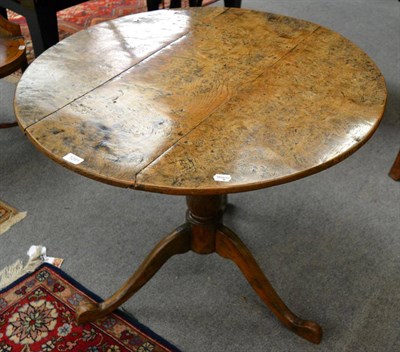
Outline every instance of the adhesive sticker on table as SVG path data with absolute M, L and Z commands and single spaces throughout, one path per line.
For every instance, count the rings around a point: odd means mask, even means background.
M 79 164 L 85 160 L 72 153 L 69 153 L 63 157 L 63 159 L 71 163 L 76 165 Z
M 226 174 L 215 174 L 213 177 L 214 180 L 216 181 L 225 182 L 229 182 L 231 180 L 231 176 Z

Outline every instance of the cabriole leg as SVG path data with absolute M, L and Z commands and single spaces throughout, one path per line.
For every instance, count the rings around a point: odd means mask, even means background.
M 102 303 L 91 303 L 87 302 L 81 303 L 76 312 L 76 319 L 78 324 L 102 318 L 116 309 L 127 300 L 151 279 L 155 274 L 163 265 L 166 261 L 174 255 L 184 253 L 190 250 L 190 230 L 187 225 L 183 225 L 161 240 L 147 257 L 138 269 L 116 293 Z
M 216 252 L 223 257 L 232 260 L 240 269 L 252 287 L 263 301 L 280 321 L 291 330 L 300 336 L 315 344 L 320 343 L 322 336 L 322 328 L 315 322 L 301 319 L 291 312 L 279 296 L 268 280 L 255 260 L 252 254 L 249 250 L 236 234 L 222 224 L 216 236 Z

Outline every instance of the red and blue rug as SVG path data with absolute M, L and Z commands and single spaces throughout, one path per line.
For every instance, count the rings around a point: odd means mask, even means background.
M 45 352 L 56 351 L 115 352 L 125 352 L 129 351 L 144 352 L 179 352 L 179 350 L 154 333 L 125 314 L 118 310 L 102 319 L 81 325 L 75 323 L 75 310 L 81 301 L 101 302 L 100 298 L 86 289 L 58 268 L 48 264 L 42 264 L 35 272 L 26 275 L 7 287 L 0 291 L 0 352 L 33 351 L 41 351 Z

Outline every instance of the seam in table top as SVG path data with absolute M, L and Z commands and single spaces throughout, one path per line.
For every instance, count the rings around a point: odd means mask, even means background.
M 117 74 L 106 80 L 100 84 L 89 90 L 83 94 L 73 99 L 67 103 L 55 110 L 42 117 L 38 120 L 25 127 L 24 131 L 45 119 L 50 116 L 56 113 L 69 105 L 82 98 L 116 78 L 131 69 L 160 52 L 166 48 L 180 40 L 188 35 L 193 30 L 188 30 L 180 36 L 172 41 L 167 43 L 145 57 L 141 59 L 132 65 L 131 65 Z M 222 12 L 217 14 L 214 18 L 215 18 L 229 11 L 229 7 Z
M 213 113 L 219 109 L 227 103 L 233 98 L 229 97 L 217 106 L 202 120 L 192 128 L 185 134 L 179 138 L 169 147 L 163 152 L 147 164 L 139 171 L 135 174 L 134 183 L 130 188 L 137 188 L 137 179 L 138 175 L 144 171 L 165 154 L 172 150 L 181 140 L 185 138 L 195 130 L 201 125 L 205 123 L 213 114 Z M 318 30 L 322 27 L 318 24 L 317 27 L 307 35 L 292 48 L 281 57 L 277 59 L 274 63 L 267 67 L 270 69 L 276 65 L 287 56 L 293 52 L 296 48 L 314 34 Z M 244 88 L 240 88 L 251 82 L 255 82 L 262 76 L 266 73 L 264 71 L 257 76 L 255 78 L 245 82 L 239 86 L 236 87 L 236 91 L 239 93 Z M 214 17 L 215 18 L 222 14 L 222 13 Z
M 211 118 L 214 113 L 227 103 L 243 89 L 242 86 L 246 86 L 250 83 L 256 81 L 265 74 L 266 71 L 262 72 L 254 78 L 242 83 L 238 86 L 233 87 L 236 93 L 232 96 L 228 97 L 217 106 L 198 123 L 192 127 L 189 131 L 174 141 L 166 150 L 162 152 L 145 165 L 134 175 L 132 184 L 127 186 L 129 188 L 137 189 L 137 179 L 139 175 L 153 164 L 164 155 L 172 150 L 181 140 L 185 138 Z M 63 106 L 44 116 L 39 120 L 34 122 L 25 128 L 24 131 L 28 130 L 31 127 L 75 102 L 120 76 L 127 71 L 131 69 L 165 49 L 193 32 L 193 29 L 188 30 L 177 38 L 167 43 L 148 55 L 105 81 L 76 98 L 65 104 Z M 313 34 L 322 27 L 315 23 L 316 28 L 304 36 L 301 40 L 269 66 L 266 67 L 267 71 L 272 68 L 289 55 L 299 46 L 312 36 Z M 228 8 L 211 18 L 211 22 L 215 21 L 215 19 L 231 10 L 232 9 Z

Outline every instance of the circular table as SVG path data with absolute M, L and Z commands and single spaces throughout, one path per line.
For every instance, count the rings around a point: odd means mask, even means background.
M 235 262 L 256 292 L 282 323 L 299 335 L 315 343 L 321 342 L 322 330 L 317 323 L 301 319 L 291 312 L 275 291 L 249 251 L 234 232 L 223 225 L 222 218 L 227 194 L 259 189 L 299 179 L 327 168 L 341 161 L 362 146 L 377 128 L 384 111 L 386 96 L 384 80 L 378 68 L 364 52 L 339 34 L 315 24 L 294 18 L 241 9 L 204 8 L 200 9 L 158 11 L 128 16 L 98 25 L 73 35 L 50 49 L 33 62 L 21 79 L 16 91 L 15 108 L 19 124 L 36 147 L 58 163 L 85 176 L 113 185 L 146 191 L 186 196 L 188 207 L 186 223 L 172 232 L 158 244 L 131 278 L 112 296 L 100 304 L 82 303 L 77 313 L 78 323 L 104 316 L 124 302 L 145 284 L 171 256 L 191 250 L 201 254 L 216 253 Z

